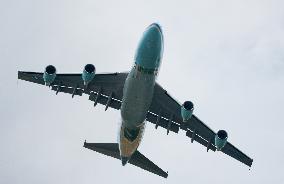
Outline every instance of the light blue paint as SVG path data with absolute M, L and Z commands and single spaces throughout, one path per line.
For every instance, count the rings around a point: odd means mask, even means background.
M 95 75 L 95 72 L 89 73 L 85 70 L 83 70 L 82 77 L 83 80 L 85 84 L 87 84 L 92 81 Z
M 185 122 L 190 119 L 193 113 L 193 109 L 189 110 L 185 109 L 183 105 L 181 108 L 181 115 L 183 119 L 184 123 Z
M 43 74 L 43 79 L 46 85 L 48 85 L 52 84 L 55 79 L 56 75 L 56 68 L 54 66 L 50 65 L 48 65 L 45 69 L 44 73 Z
M 52 83 L 53 83 L 54 79 L 55 81 L 56 74 L 55 73 L 53 74 L 49 74 L 45 72 L 44 72 L 43 76 L 44 82 L 48 85 Z
M 140 66 L 146 69 L 155 69 L 159 68 L 160 62 L 162 58 L 163 50 L 163 37 L 161 29 L 159 25 L 155 23 L 152 23 L 146 30 L 143 35 L 141 40 L 140 41 L 136 52 L 135 59 L 135 63 Z
M 84 68 L 82 75 L 82 80 L 84 81 L 84 85 L 86 85 L 90 82 L 92 81 L 95 76 L 95 71 L 96 73 L 95 68 L 96 67 L 92 64 L 87 64 Z
M 215 138 L 215 145 L 218 151 L 219 150 L 220 150 L 226 145 L 227 141 L 227 137 L 224 139 L 220 139 L 216 133 Z

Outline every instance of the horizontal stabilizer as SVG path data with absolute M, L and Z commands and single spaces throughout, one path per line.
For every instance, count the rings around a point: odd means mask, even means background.
M 153 173 L 163 177 L 166 178 L 168 177 L 168 173 L 164 171 L 147 158 L 142 154 L 138 151 L 136 151 L 131 157 L 128 163 L 129 163 L 136 166 Z M 120 154 L 119 147 L 118 143 L 89 143 L 85 142 L 84 145 L 84 147 L 111 157 L 116 158 L 120 160 Z

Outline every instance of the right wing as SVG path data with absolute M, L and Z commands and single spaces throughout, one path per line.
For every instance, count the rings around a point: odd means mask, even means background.
M 155 88 L 154 95 L 151 106 L 149 112 L 153 117 L 149 120 L 156 124 L 156 128 L 159 126 L 165 127 L 167 130 L 167 134 L 171 129 L 178 130 L 180 128 L 186 131 L 186 135 L 191 138 L 191 142 L 195 141 L 206 147 L 207 151 L 209 150 L 216 151 L 216 146 L 214 140 L 216 133 L 204 123 L 200 120 L 194 115 L 186 122 L 183 122 L 181 115 L 181 105 L 168 94 L 166 90 L 165 90 L 156 82 Z M 230 143 L 229 142 L 220 150 L 224 153 L 249 166 L 253 165 L 252 164 L 253 160 Z

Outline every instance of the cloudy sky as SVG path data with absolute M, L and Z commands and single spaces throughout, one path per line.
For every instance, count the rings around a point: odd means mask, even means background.
M 144 183 L 217 183 L 283 183 L 284 157 L 283 115 L 284 91 L 284 1 L 262 0 L 249 0 L 150 1 L 109 1 L 85 0 L 81 1 L 59 0 L 11 0 L 0 2 L 0 115 L 0 183 L 75 183 Z M 98 72 L 128 71 L 132 65 L 135 51 L 138 41 L 144 30 L 152 22 L 160 23 L 164 31 L 165 46 L 163 62 L 159 75 L 158 82 L 179 101 L 192 100 L 195 104 L 195 114 L 214 130 L 225 129 L 229 134 L 229 141 L 235 145 L 254 159 L 252 169 L 221 153 L 206 152 L 205 148 L 196 143 L 191 144 L 189 139 L 181 130 L 179 134 L 171 133 L 166 137 L 166 131 L 161 129 L 155 130 L 153 125 L 149 123 L 141 146 L 139 150 L 163 169 L 170 172 L 167 180 L 130 165 L 122 167 L 120 161 L 99 154 L 83 148 L 83 143 L 86 138 L 88 142 L 116 142 L 120 119 L 120 112 L 110 109 L 104 113 L 104 106 L 98 105 L 95 109 L 87 96 L 77 97 L 71 100 L 71 95 L 57 94 L 43 86 L 17 80 L 17 70 L 36 71 L 43 71 L 45 66 L 49 64 L 55 65 L 59 73 L 81 72 L 85 64 L 92 63 L 96 66 Z

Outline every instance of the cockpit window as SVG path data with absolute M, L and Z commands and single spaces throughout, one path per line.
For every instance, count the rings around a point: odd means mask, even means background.
M 129 141 L 133 142 L 137 137 L 139 133 L 140 129 L 132 129 L 124 128 L 124 135 Z
M 135 70 L 137 67 L 137 71 L 138 71 L 145 74 L 153 74 L 157 75 L 158 71 L 158 68 L 154 69 L 148 69 L 136 64 L 134 66 Z

